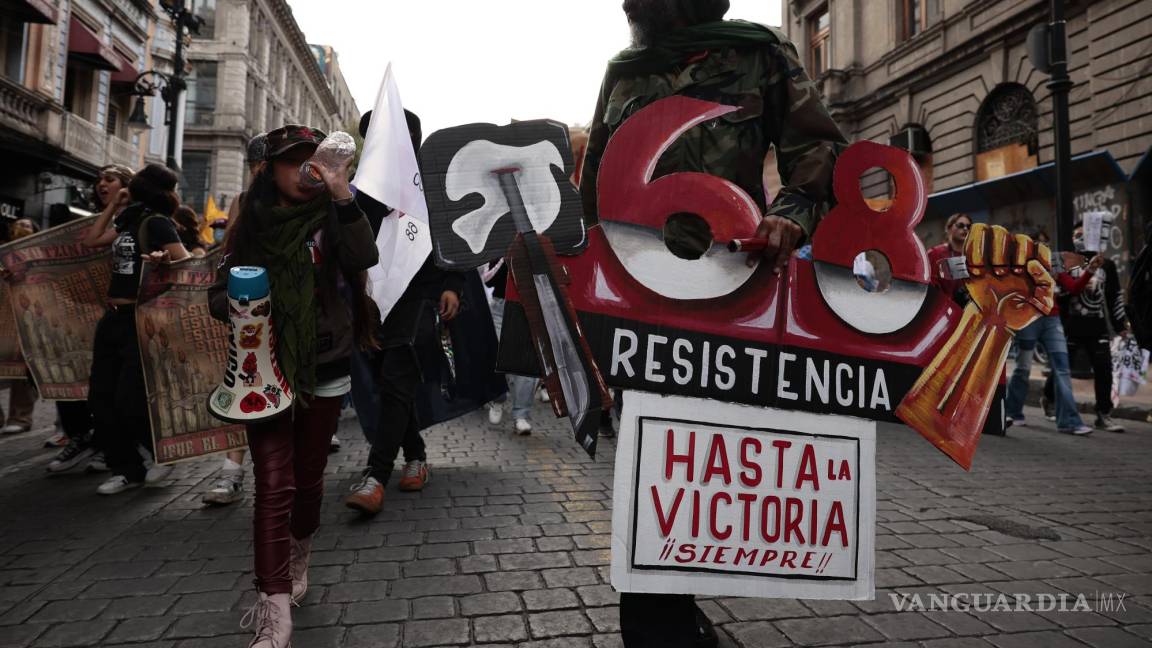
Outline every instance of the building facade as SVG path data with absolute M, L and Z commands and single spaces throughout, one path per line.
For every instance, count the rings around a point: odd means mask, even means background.
M 46 225 L 67 218 L 68 208 L 87 208 L 90 188 L 99 167 L 113 162 L 136 168 L 142 163 L 141 133 L 128 129 L 127 120 L 132 104 L 131 90 L 137 75 L 151 64 L 150 44 L 156 21 L 155 0 L 4 0 L 0 17 L 0 154 L 5 161 L 6 173 L 0 176 L 0 212 L 6 217 L 29 216 Z
M 323 74 L 336 101 L 338 112 L 345 131 L 354 132 L 359 123 L 360 113 L 349 87 L 341 71 L 337 52 L 332 46 L 312 44 L 310 46 Z
M 188 53 L 190 71 L 185 105 L 182 168 L 184 173 L 183 196 L 186 203 L 203 212 L 209 197 L 222 209 L 244 189 L 248 174 L 245 159 L 246 142 L 254 135 L 290 123 L 300 123 L 328 130 L 347 128 L 347 120 L 325 74 L 306 41 L 285 0 L 190 0 L 189 4 L 204 21 L 199 34 L 193 38 Z
M 1049 0 L 785 0 L 783 27 L 802 53 L 835 118 L 850 140 L 871 140 L 908 149 L 920 164 L 931 194 L 927 213 L 918 233 L 930 244 L 941 240 L 943 218 L 962 210 L 980 221 L 996 223 L 1025 234 L 1055 234 L 1052 102 L 1047 75 L 1036 69 L 1028 57 L 1028 33 L 1034 26 L 1048 22 Z M 1076 213 L 1102 209 L 1112 215 L 1107 252 L 1124 270 L 1148 223 L 1149 150 L 1152 145 L 1152 3 L 1145 0 L 1070 0 L 1066 3 L 1069 69 L 1073 85 L 1070 96 L 1073 193 Z M 883 202 L 891 190 L 886 173 L 871 173 L 861 183 L 866 197 Z

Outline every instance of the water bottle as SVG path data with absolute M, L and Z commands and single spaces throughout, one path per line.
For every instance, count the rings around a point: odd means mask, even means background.
M 300 169 L 301 183 L 306 186 L 315 187 L 323 185 L 322 177 L 315 167 L 320 166 L 330 169 L 338 169 L 356 154 L 356 144 L 352 136 L 345 132 L 337 131 L 330 134 L 320 143 L 312 157 L 303 163 Z

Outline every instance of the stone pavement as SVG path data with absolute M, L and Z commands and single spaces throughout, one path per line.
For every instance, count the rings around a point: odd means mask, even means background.
M 1128 434 L 1097 433 L 1085 439 L 1059 435 L 1029 409 L 1031 427 L 983 440 L 972 473 L 960 470 L 909 429 L 882 428 L 878 446 L 877 598 L 873 601 L 833 602 L 723 598 L 702 601 L 728 648 L 869 644 L 934 648 L 1152 645 L 1152 426 L 1132 421 Z M 604 443 L 598 460 L 590 461 L 555 421 L 547 420 L 528 438 L 519 438 L 472 415 L 429 431 L 428 438 L 435 479 L 420 495 L 389 491 L 385 512 L 372 521 L 360 520 L 341 506 L 340 497 L 367 455 L 354 418 L 341 423 L 345 448 L 331 458 L 324 512 L 306 603 L 296 611 L 295 648 L 488 645 L 552 648 L 620 646 L 615 594 L 607 583 L 613 443 Z M 43 430 L 0 440 L 0 647 L 143 646 L 174 648 L 245 647 L 249 638 L 238 625 L 251 599 L 250 500 L 226 509 L 203 509 L 198 501 L 218 460 L 181 464 L 165 487 L 141 489 L 107 499 L 93 494 L 102 477 L 78 473 L 48 478 L 43 470 L 52 453 L 40 448 Z M 1090 612 L 898 611 L 889 593 L 1045 593 L 1084 594 L 1095 610 L 1109 599 L 1111 609 Z M 1122 606 L 1100 594 L 1125 594 Z M 538 406 L 537 421 L 551 418 Z

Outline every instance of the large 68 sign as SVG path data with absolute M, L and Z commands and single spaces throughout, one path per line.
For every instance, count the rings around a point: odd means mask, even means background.
M 635 114 L 613 134 L 600 165 L 598 204 L 601 225 L 615 255 L 634 280 L 663 297 L 680 300 L 714 299 L 732 294 L 748 283 L 758 266 L 746 264 L 746 255 L 728 252 L 728 242 L 752 237 L 762 217 L 756 204 L 740 187 L 722 178 L 695 172 L 680 172 L 653 179 L 658 160 L 689 129 L 732 112 L 739 108 L 675 95 L 655 102 Z M 840 319 L 858 331 L 871 334 L 894 333 L 912 322 L 927 298 L 929 280 L 927 255 L 914 230 L 923 213 L 926 198 L 923 181 L 913 160 L 905 152 L 870 142 L 858 142 L 842 155 L 834 172 L 834 191 L 839 204 L 827 215 L 812 240 L 817 280 L 822 298 Z M 662 237 L 670 216 L 690 212 L 704 221 L 711 230 L 712 246 L 697 260 L 684 259 L 670 252 Z M 868 249 L 884 253 L 892 267 L 893 288 L 879 295 L 862 289 L 852 274 L 853 260 Z M 859 189 L 859 177 L 872 166 L 886 169 L 896 181 L 896 198 L 888 211 L 878 212 L 867 206 Z

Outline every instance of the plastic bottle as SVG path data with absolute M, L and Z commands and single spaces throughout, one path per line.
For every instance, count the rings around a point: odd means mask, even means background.
M 312 157 L 301 165 L 300 174 L 302 184 L 315 187 L 324 184 L 321 175 L 314 167 L 321 166 L 330 169 L 337 169 L 342 167 L 346 161 L 354 157 L 356 152 L 356 144 L 352 136 L 345 132 L 337 131 L 328 135 L 320 144 Z

